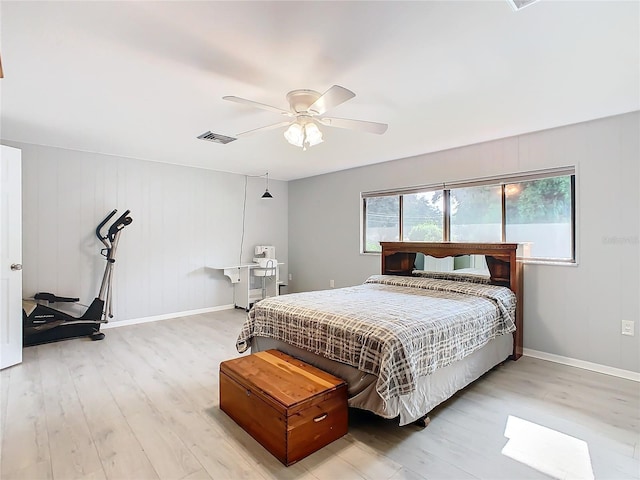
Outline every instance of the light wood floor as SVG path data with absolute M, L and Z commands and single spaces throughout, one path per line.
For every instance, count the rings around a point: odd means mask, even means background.
M 234 346 L 245 312 L 232 310 L 215 313 L 105 330 L 106 340 L 98 342 L 77 339 L 24 349 L 24 363 L 1 372 L 1 479 L 250 479 L 466 479 L 531 479 L 551 477 L 502 453 L 507 441 L 505 429 L 509 416 L 562 433 L 563 441 L 572 437 L 585 441 L 593 473 L 597 479 L 640 479 L 639 383 L 526 357 L 500 366 L 432 412 L 429 428 L 406 427 L 351 409 L 349 434 L 287 469 L 218 409 L 218 369 L 220 361 L 237 356 Z M 523 450 L 543 463 L 562 452 L 537 444 Z

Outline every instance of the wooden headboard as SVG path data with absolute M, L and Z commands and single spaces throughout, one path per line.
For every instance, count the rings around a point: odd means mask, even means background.
M 516 260 L 517 243 L 467 243 L 445 242 L 380 242 L 382 248 L 381 273 L 389 275 L 401 275 L 410 276 L 413 272 L 417 253 L 439 258 L 467 255 L 484 255 L 490 274 L 490 283 L 497 285 L 506 286 L 512 290 L 516 296 L 516 330 L 513 334 L 514 338 L 514 347 L 512 357 L 515 361 L 522 356 L 523 342 L 523 318 L 522 295 L 523 290 L 522 263 Z

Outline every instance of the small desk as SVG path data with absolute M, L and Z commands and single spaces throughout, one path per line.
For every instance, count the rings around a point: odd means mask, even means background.
M 222 270 L 225 276 L 229 278 L 234 286 L 234 303 L 236 308 L 244 308 L 247 312 L 254 302 L 263 298 L 262 285 L 261 283 L 264 278 L 265 284 L 265 297 L 275 296 L 279 295 L 279 267 L 285 263 L 278 263 L 275 268 L 275 277 L 254 275 L 255 271 L 266 270 L 255 263 L 244 264 L 222 267 L 210 267 L 215 269 Z M 260 280 L 260 285 L 256 287 L 255 282 Z

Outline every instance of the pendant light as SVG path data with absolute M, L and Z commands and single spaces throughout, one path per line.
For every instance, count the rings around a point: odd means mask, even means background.
M 268 172 L 266 172 L 264 176 L 266 176 L 266 188 L 261 198 L 266 199 L 273 198 L 272 194 L 269 191 L 269 181 Z

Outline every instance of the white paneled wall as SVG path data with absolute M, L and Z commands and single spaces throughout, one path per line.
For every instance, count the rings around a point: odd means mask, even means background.
M 65 296 L 78 296 L 86 305 L 97 295 L 105 263 L 99 252 L 101 246 L 94 233 L 97 224 L 115 207 L 119 215 L 130 208 L 133 221 L 122 233 L 117 255 L 114 286 L 114 321 L 129 320 L 234 304 L 231 282 L 222 273 L 206 266 L 235 264 L 241 259 L 240 246 L 243 224 L 244 176 L 181 166 L 11 142 L 7 142 L 23 151 L 23 248 L 24 268 L 23 293 L 26 298 L 39 291 L 47 291 Z M 265 179 L 248 177 L 244 247 L 241 260 L 250 261 L 255 244 L 274 244 L 280 261 L 287 263 L 287 183 L 270 180 L 271 201 L 260 198 L 265 186 Z M 286 278 L 286 264 L 282 270 Z

